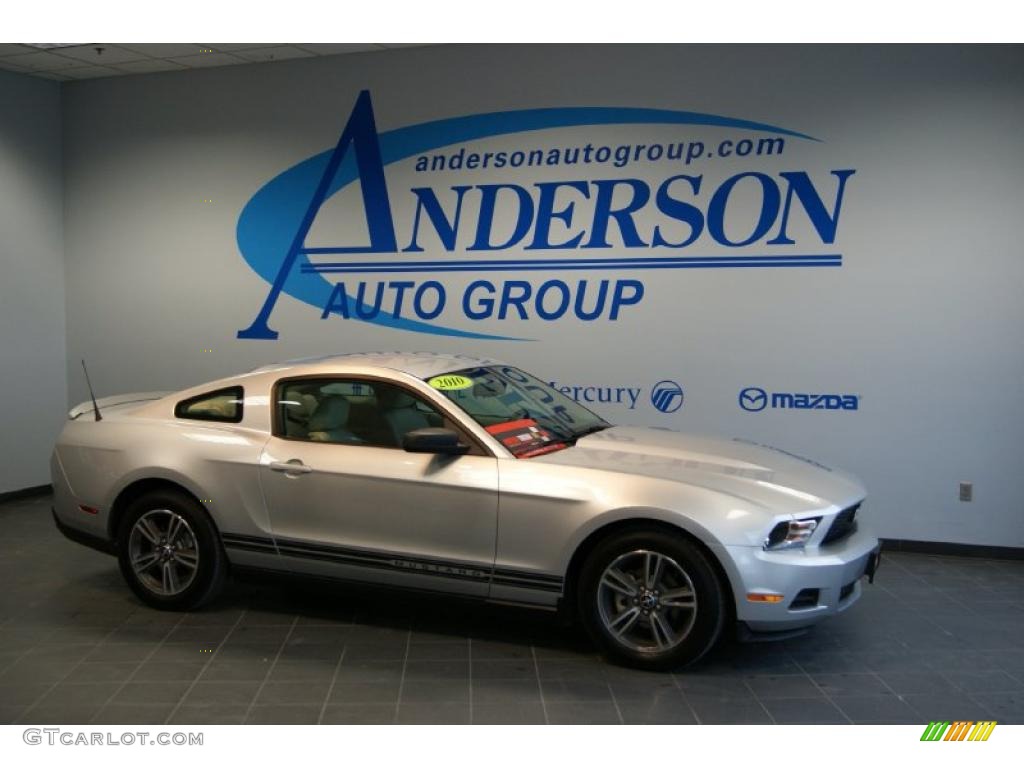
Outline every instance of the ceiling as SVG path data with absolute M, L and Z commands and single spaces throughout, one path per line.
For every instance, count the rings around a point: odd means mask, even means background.
M 60 81 L 80 80 L 122 75 L 171 71 L 260 62 L 272 62 L 290 59 L 411 47 L 415 44 L 381 44 L 337 43 L 320 44 L 198 43 L 103 43 L 71 44 L 59 43 L 25 44 L 0 43 L 0 69 Z

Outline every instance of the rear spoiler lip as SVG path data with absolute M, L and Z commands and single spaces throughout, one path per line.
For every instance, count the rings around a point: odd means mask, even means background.
M 141 392 L 121 394 L 98 399 L 97 404 L 101 409 L 146 402 L 158 400 L 173 393 L 169 391 L 159 392 Z M 93 404 L 91 400 L 76 404 L 68 413 L 69 420 L 75 420 L 84 415 L 93 414 Z

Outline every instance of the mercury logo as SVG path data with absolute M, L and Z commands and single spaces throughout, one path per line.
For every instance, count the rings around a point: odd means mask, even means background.
M 676 382 L 669 380 L 663 380 L 654 385 L 651 391 L 651 402 L 654 408 L 659 411 L 667 414 L 676 412 L 682 407 L 684 400 L 684 393 L 682 387 Z

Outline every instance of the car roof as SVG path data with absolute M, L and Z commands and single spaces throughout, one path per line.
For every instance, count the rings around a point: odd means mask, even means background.
M 347 367 L 369 366 L 393 369 L 422 379 L 457 370 L 499 364 L 498 360 L 462 354 L 427 352 L 361 352 L 328 355 L 296 359 L 268 365 L 254 369 L 252 373 L 280 371 L 311 366 L 322 367 L 334 364 Z

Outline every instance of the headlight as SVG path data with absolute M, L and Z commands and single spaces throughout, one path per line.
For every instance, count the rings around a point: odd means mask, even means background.
M 764 545 L 765 550 L 781 550 L 804 546 L 818 526 L 822 517 L 817 517 L 798 520 L 782 522 L 775 526 L 765 540 Z

